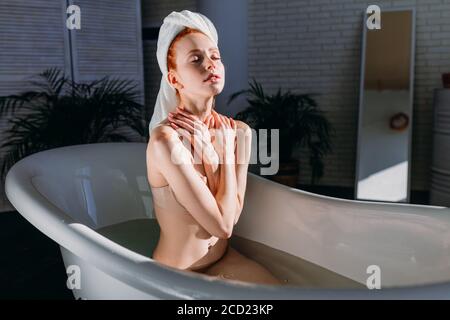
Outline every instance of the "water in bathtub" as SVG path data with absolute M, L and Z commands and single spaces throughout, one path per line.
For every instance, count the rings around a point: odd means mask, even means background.
M 290 285 L 314 288 L 364 288 L 365 286 L 360 283 L 303 259 L 260 243 L 235 235 L 230 238 L 230 245 L 245 256 L 258 262 L 272 272 L 276 277 L 285 281 L 286 285 Z M 151 257 L 159 238 L 159 225 L 155 219 L 137 219 L 105 227 L 96 231 L 111 240 L 133 251 L 148 257 Z

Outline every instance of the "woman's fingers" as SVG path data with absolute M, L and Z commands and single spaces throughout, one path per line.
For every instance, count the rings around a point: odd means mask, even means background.
M 197 118 L 191 113 L 190 112 L 183 109 L 180 109 L 178 106 L 176 109 L 176 114 L 175 112 L 174 116 L 179 116 L 179 118 L 184 119 L 188 122 L 193 126 L 195 125 L 193 124 L 205 124 Z M 208 116 L 208 117 L 209 118 L 211 115 Z
M 193 155 L 194 159 L 194 161 L 198 161 L 198 159 L 203 159 L 203 154 L 202 143 L 201 139 L 198 135 L 192 134 L 185 129 L 181 128 L 177 126 L 173 123 L 171 123 L 172 127 L 176 129 L 177 133 L 185 139 L 185 141 L 188 141 L 190 145 L 189 149 L 190 147 L 194 151 L 195 155 Z
M 176 109 L 176 113 L 174 114 L 180 114 L 193 121 L 197 120 L 193 114 L 188 112 L 188 111 L 183 110 L 177 107 Z
M 198 119 L 188 111 L 177 108 L 177 112 L 170 113 L 169 120 L 172 127 L 177 130 L 177 132 L 186 139 L 188 139 L 194 147 L 196 153 L 195 143 L 199 144 L 204 137 L 202 136 L 204 132 L 209 134 L 210 140 L 213 144 L 215 150 L 223 156 L 226 154 L 224 149 L 230 138 L 235 137 L 237 126 L 236 122 L 230 117 L 220 114 L 213 110 L 211 112 L 204 121 Z M 201 138 L 195 134 L 199 129 L 202 133 Z
M 169 122 L 174 123 L 179 127 L 183 128 L 187 130 L 192 133 L 194 132 L 194 128 L 192 126 L 185 122 L 175 118 L 169 118 Z
M 192 119 L 187 116 L 183 115 L 184 114 L 173 113 L 169 113 L 169 119 L 182 121 L 188 124 L 193 128 L 194 128 L 195 124 L 195 119 Z
M 182 129 L 186 131 L 179 131 L 181 136 L 182 136 L 188 140 L 194 148 L 195 152 L 198 153 L 198 149 L 195 145 L 199 146 L 203 145 L 202 141 L 212 141 L 211 134 L 209 131 L 208 121 L 211 121 L 212 115 L 209 115 L 205 123 L 197 118 L 193 117 L 186 113 L 179 112 L 175 113 L 171 112 L 168 116 L 169 122 L 174 129 Z
M 221 122 L 222 127 L 226 128 L 226 124 L 227 126 L 225 118 L 223 115 L 218 115 L 218 119 L 220 119 L 220 124 Z
M 182 127 L 187 129 L 192 133 L 193 133 L 198 130 L 203 131 L 201 126 L 204 126 L 204 123 L 198 119 L 192 120 L 180 114 L 173 114 L 169 113 L 169 121 L 175 122 L 177 124 Z
M 216 112 L 214 115 L 215 124 L 215 128 L 220 128 L 222 124 L 220 117 Z
M 206 121 L 205 120 L 205 125 L 208 127 L 206 128 L 210 128 L 211 123 L 212 115 L 208 115 Z
M 203 122 L 194 117 L 193 115 L 186 111 L 177 108 L 177 113 L 169 113 L 169 121 L 179 127 L 188 130 L 192 135 L 199 130 L 203 133 L 205 128 L 209 134 L 209 129 L 233 129 L 236 133 L 237 126 L 235 121 L 230 117 L 222 115 L 213 110 L 211 112 L 207 119 Z
M 192 142 L 192 135 L 185 129 L 179 127 L 175 125 L 175 128 L 172 123 L 171 124 L 177 132 L 179 134 L 184 138 L 188 140 L 190 142 Z
M 199 130 L 204 133 L 207 128 L 208 130 L 210 125 L 208 121 L 212 116 L 210 114 L 208 117 L 204 122 L 198 119 L 193 115 L 190 113 L 181 110 L 181 112 L 173 113 L 169 113 L 169 120 L 174 120 L 183 121 L 191 126 L 188 129 L 192 132 Z M 177 110 L 179 110 L 178 107 Z
M 230 117 L 230 121 L 232 128 L 236 130 L 237 126 L 236 123 L 233 118 Z
M 232 129 L 231 118 L 230 117 L 226 117 L 227 119 L 227 123 L 230 129 L 231 127 Z
M 225 123 L 225 128 L 231 128 L 231 126 L 229 118 L 225 116 L 221 115 L 224 125 Z

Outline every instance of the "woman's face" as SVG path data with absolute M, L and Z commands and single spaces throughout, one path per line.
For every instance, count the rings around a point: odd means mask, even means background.
M 195 99 L 195 96 L 209 97 L 217 95 L 223 90 L 225 77 L 224 65 L 222 63 L 220 53 L 216 45 L 206 35 L 199 33 L 192 33 L 185 36 L 175 43 L 174 47 L 175 51 L 176 66 L 176 70 L 170 70 L 168 75 L 170 83 L 183 95 L 189 96 Z M 217 74 L 219 78 L 207 80 L 211 73 Z

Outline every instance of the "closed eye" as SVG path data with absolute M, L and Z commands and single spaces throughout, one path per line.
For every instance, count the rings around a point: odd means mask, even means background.
M 217 60 L 221 60 L 221 58 L 219 57 L 212 57 L 212 59 Z M 192 60 L 192 62 L 198 62 L 202 60 L 200 59 L 194 59 L 196 60 Z M 194 56 L 197 57 L 199 56 Z

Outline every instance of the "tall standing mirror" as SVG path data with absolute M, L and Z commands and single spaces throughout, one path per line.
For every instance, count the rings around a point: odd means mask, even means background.
M 395 202 L 409 202 L 410 184 L 411 150 L 413 98 L 415 13 L 413 9 L 403 10 L 381 10 L 381 29 L 368 29 L 365 16 L 363 27 L 362 56 L 359 108 L 358 136 L 356 166 L 355 193 L 355 199 Z

